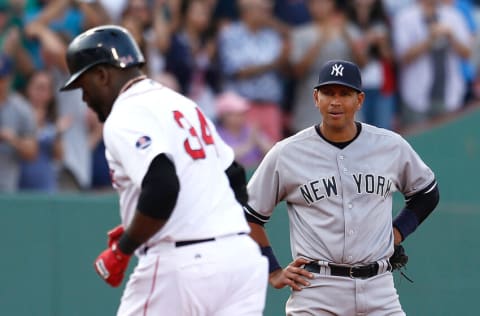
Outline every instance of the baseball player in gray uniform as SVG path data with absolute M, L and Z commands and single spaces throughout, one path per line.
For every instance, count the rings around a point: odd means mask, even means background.
M 248 183 L 249 203 L 245 210 L 252 231 L 251 235 L 260 244 L 263 254 L 269 258 L 269 283 L 276 288 L 291 287 L 292 291 L 286 306 L 286 315 L 404 315 L 393 283 L 391 258 L 395 248 L 402 249 L 400 243 L 422 223 L 438 204 L 439 193 L 434 174 L 407 142 L 399 135 L 391 131 L 355 121 L 355 115 L 361 107 L 365 96 L 361 89 L 361 78 L 358 66 L 348 61 L 334 60 L 326 63 L 320 71 L 318 84 L 313 89 L 313 99 L 322 116 L 321 122 L 277 143 L 266 156 Z M 275 257 L 263 226 L 267 223 L 276 205 L 282 201 L 286 202 L 290 224 L 290 238 L 293 261 L 286 267 L 282 269 Z M 405 196 L 405 206 L 392 221 L 392 193 L 397 190 Z

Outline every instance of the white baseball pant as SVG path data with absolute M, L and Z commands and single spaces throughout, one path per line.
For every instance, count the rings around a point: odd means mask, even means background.
M 198 243 L 186 246 L 178 247 L 170 243 L 161 244 L 148 250 L 146 254 L 139 257 L 139 261 L 126 286 L 118 311 L 117 316 L 158 316 L 162 315 L 177 316 L 261 316 L 265 305 L 268 280 L 268 263 L 266 258 L 261 255 L 258 245 L 247 235 L 232 235 L 219 238 L 214 241 Z

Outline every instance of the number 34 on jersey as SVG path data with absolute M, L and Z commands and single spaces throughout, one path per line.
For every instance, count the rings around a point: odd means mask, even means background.
M 214 139 L 211 132 L 210 128 L 204 115 L 200 110 L 201 109 L 196 108 L 196 111 L 198 118 L 200 126 L 200 134 L 184 115 L 184 114 L 176 109 L 173 113 L 174 119 L 178 126 L 188 132 L 188 136 L 184 141 L 184 148 L 187 153 L 194 160 L 206 158 L 205 147 L 209 145 L 214 145 Z

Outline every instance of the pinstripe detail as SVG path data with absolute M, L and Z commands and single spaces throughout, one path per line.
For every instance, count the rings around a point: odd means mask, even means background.
M 317 264 L 319 269 L 318 274 L 320 275 L 324 275 L 328 276 L 332 274 L 331 273 L 330 263 L 326 261 L 318 260 L 320 261 L 312 261 L 312 263 L 316 263 Z M 381 274 L 391 270 L 391 266 L 388 259 L 382 259 L 375 262 L 378 264 L 378 273 L 376 274 Z M 362 264 L 351 265 L 345 264 L 336 264 L 341 266 L 348 267 L 362 266 Z
M 145 302 L 144 307 L 143 316 L 147 316 L 148 308 L 150 300 L 154 292 L 155 288 L 157 274 L 159 261 L 159 260 L 158 256 L 155 263 L 154 273 L 153 277 L 152 284 L 149 294 Z
M 386 267 L 386 262 L 382 260 L 382 261 L 377 262 L 379 263 L 379 269 L 378 273 L 382 273 L 388 270 L 386 269 L 385 265 Z

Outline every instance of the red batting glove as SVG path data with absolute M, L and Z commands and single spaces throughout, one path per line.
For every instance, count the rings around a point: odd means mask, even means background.
M 131 256 L 124 253 L 117 247 L 117 241 L 114 241 L 111 247 L 102 252 L 94 262 L 94 266 L 96 271 L 107 283 L 113 287 L 118 287 L 121 283 L 123 279 L 124 275 L 129 263 Z
M 111 248 L 114 242 L 117 242 L 120 238 L 123 233 L 124 233 L 124 228 L 121 224 L 116 227 L 112 229 L 107 233 L 108 235 L 108 247 Z

